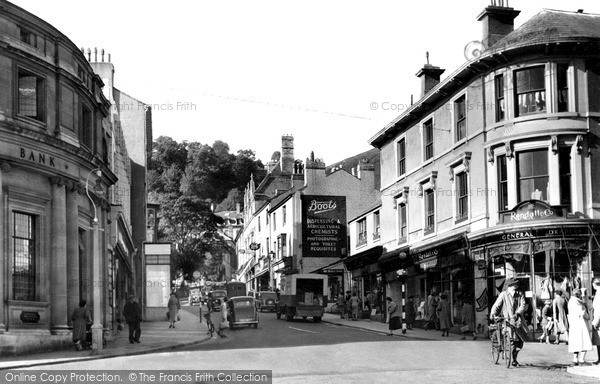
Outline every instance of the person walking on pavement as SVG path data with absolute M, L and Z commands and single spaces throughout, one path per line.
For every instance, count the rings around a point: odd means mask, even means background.
M 346 291 L 345 299 L 346 317 L 349 320 L 352 314 L 351 305 L 351 300 L 352 296 L 350 291 Z
M 75 344 L 77 350 L 82 352 L 83 348 L 83 343 L 86 339 L 87 329 L 88 324 L 92 322 L 89 312 L 86 307 L 88 301 L 84 300 L 80 300 L 79 307 L 74 310 L 72 314 L 71 319 L 73 322 L 73 330 L 72 339 Z
M 564 333 L 566 342 L 568 343 L 569 328 L 569 324 L 567 314 L 567 303 L 563 295 L 563 290 L 557 289 L 554 294 L 552 306 L 553 319 L 556 338 L 554 344 L 560 344 L 560 335 Z
M 389 332 L 390 330 L 389 336 L 393 336 L 393 330 L 399 329 L 401 328 L 401 324 L 398 307 L 393 301 L 390 297 L 386 297 L 387 305 L 387 309 L 389 321 Z
M 169 321 L 170 323 L 169 328 L 175 328 L 175 322 L 178 321 L 178 312 L 180 309 L 180 303 L 177 297 L 176 296 L 175 292 L 172 292 L 169 300 L 167 306 L 168 304 Z
M 591 340 L 587 322 L 590 317 L 585 303 L 582 299 L 582 291 L 579 289 L 574 289 L 568 303 L 568 315 L 570 328 L 569 331 L 569 339 L 568 351 L 573 354 L 573 365 L 576 366 L 585 363 L 585 356 L 588 351 L 592 350 L 592 342 Z
M 475 323 L 475 315 L 473 307 L 471 303 L 465 301 L 461 298 L 462 303 L 461 314 L 461 318 L 462 324 L 468 327 L 468 329 L 466 332 L 462 332 L 463 336 L 462 335 L 462 340 L 466 340 L 466 333 L 472 332 L 473 336 L 473 340 L 477 340 L 476 328 Z
M 124 307 L 123 311 L 123 315 L 128 325 L 129 331 L 129 340 L 131 344 L 135 343 L 140 343 L 141 330 L 140 323 L 142 321 L 141 310 L 140 306 L 137 301 L 136 297 L 133 295 L 129 295 L 128 300 Z
M 597 360 L 592 364 L 600 364 L 600 277 L 595 277 L 592 282 L 592 286 L 595 291 L 594 297 L 592 305 L 593 310 L 592 327 L 592 344 L 596 346 L 597 352 Z
M 436 309 L 439 320 L 440 326 L 441 331 L 442 329 L 442 337 L 444 336 L 449 337 L 449 330 L 452 326 L 451 321 L 450 304 L 446 293 L 441 293 L 441 298 Z
M 519 283 L 516 278 L 510 277 L 505 280 L 505 284 L 506 290 L 500 293 L 490 311 L 490 319 L 493 320 L 501 313 L 503 318 L 515 326 L 515 335 L 512 366 L 519 366 L 517 359 L 519 353 L 523 347 L 524 341 L 527 337 L 527 331 L 524 327 L 523 321 L 523 317 L 526 307 L 524 296 L 518 289 Z
M 226 337 L 223 332 L 229 325 L 228 321 L 229 323 L 228 313 L 229 315 L 228 307 L 227 302 L 228 304 L 228 298 L 224 297 L 222 301 L 222 302 L 220 310 L 221 315 L 221 319 L 218 332 L 216 333 L 221 337 Z

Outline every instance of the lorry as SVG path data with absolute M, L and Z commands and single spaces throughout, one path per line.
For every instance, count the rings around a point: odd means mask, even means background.
M 290 274 L 292 275 L 282 275 L 281 282 L 282 289 L 276 311 L 277 320 L 284 316 L 287 321 L 291 321 L 296 317 L 301 317 L 306 320 L 310 316 L 314 322 L 320 322 L 324 314 L 327 303 L 327 299 L 328 279 L 326 275 L 318 274 Z
M 246 284 L 242 282 L 227 282 L 225 286 L 225 289 L 227 293 L 227 298 L 229 299 L 233 297 L 246 296 Z

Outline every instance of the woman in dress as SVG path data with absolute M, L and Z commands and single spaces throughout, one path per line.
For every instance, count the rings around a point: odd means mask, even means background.
M 553 331 L 554 325 L 552 310 L 552 300 L 546 300 L 544 304 L 545 304 L 541 312 L 541 317 L 542 335 L 538 339 L 541 343 L 545 341 L 546 344 L 549 344 L 550 336 L 551 332 Z
M 568 303 L 568 314 L 570 329 L 569 328 L 568 351 L 573 354 L 573 365 L 578 365 L 585 362 L 585 358 L 586 352 L 592 350 L 592 344 L 587 323 L 589 316 L 586 305 L 582 299 L 582 293 L 580 289 L 574 289 L 571 297 Z
M 595 292 L 593 302 L 593 307 L 592 330 L 592 344 L 596 346 L 597 350 L 597 359 L 593 364 L 600 364 L 600 277 L 593 278 L 592 285 Z
M 87 329 L 87 325 L 91 323 L 91 318 L 88 311 L 86 307 L 86 300 L 80 300 L 79 307 L 74 310 L 72 314 L 71 319 L 73 322 L 73 330 L 72 339 L 75 344 L 77 350 L 83 350 L 83 343 L 86 339 Z
M 175 323 L 177 320 L 178 312 L 180 308 L 180 303 L 175 294 L 175 292 L 173 292 L 168 302 L 169 317 L 169 321 L 170 323 L 169 328 L 175 328 Z
M 401 328 L 400 314 L 399 313 L 398 307 L 393 301 L 390 296 L 386 298 L 387 304 L 387 309 L 389 321 L 389 332 L 390 330 L 389 336 L 393 336 L 393 330 Z
M 556 338 L 554 343 L 559 345 L 560 341 L 560 335 L 565 333 L 565 340 L 568 340 L 569 336 L 569 325 L 566 308 L 567 307 L 565 298 L 563 296 L 563 291 L 559 289 L 554 292 L 554 297 L 552 305 L 553 321 L 554 325 L 554 329 Z

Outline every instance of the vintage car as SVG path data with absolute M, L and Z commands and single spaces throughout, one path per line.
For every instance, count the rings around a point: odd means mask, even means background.
M 224 290 L 214 290 L 210 292 L 209 291 L 207 306 L 213 310 L 213 311 L 217 311 L 217 312 L 221 310 L 221 305 L 223 301 L 223 298 L 226 297 L 226 291 Z
M 277 308 L 278 299 L 277 297 L 277 293 L 270 291 L 261 291 L 258 296 L 259 296 L 257 308 L 262 312 L 265 310 L 271 311 L 275 311 Z
M 248 296 L 240 296 L 229 299 L 227 303 L 229 312 L 228 314 L 229 328 L 232 329 L 236 326 L 243 326 L 241 325 L 253 326 L 257 328 L 259 320 L 254 297 Z

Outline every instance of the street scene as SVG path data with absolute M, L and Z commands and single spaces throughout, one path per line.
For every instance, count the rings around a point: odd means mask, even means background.
M 226 4 L 183 0 L 171 5 L 105 0 L 86 5 L 75 0 L 0 0 L 0 382 L 220 383 L 225 382 L 298 383 L 384 383 L 394 381 L 433 383 L 596 383 L 600 378 L 600 77 L 600 7 L 594 2 L 483 0 L 466 4 L 431 0 L 420 2 L 274 2 L 267 0 Z

